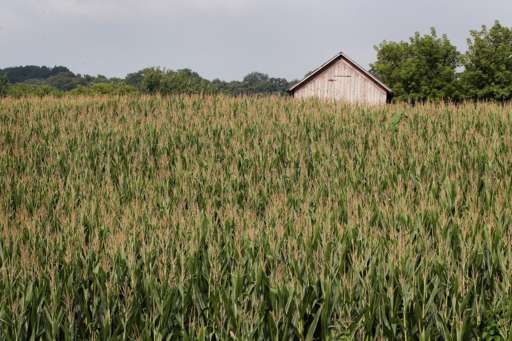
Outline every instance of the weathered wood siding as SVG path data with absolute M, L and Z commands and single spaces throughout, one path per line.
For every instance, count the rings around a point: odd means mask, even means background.
M 381 104 L 385 104 L 387 99 L 387 92 L 367 76 L 344 59 L 340 59 L 294 91 L 294 98 L 300 98 L 317 97 L 323 99 L 330 99 L 349 102 L 350 103 L 371 104 L 376 105 Z

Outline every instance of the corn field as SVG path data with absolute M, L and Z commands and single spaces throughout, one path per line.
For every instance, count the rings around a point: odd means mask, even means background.
M 512 339 L 512 104 L 425 104 L 412 107 L 402 104 L 368 108 L 312 100 L 303 102 L 282 98 L 236 98 L 201 95 L 168 97 L 155 96 L 0 99 L 0 340 L 153 339 L 221 340 L 418 339 Z

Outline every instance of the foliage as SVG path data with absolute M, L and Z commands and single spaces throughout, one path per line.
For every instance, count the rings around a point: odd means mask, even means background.
M 209 81 L 201 77 L 196 73 L 188 69 L 178 70 L 179 71 L 165 70 L 155 68 L 144 69 L 141 85 L 142 90 L 151 94 L 157 93 L 162 94 L 198 94 L 212 93 L 216 91 L 211 85 Z
M 512 184 L 510 174 L 512 166 L 512 108 L 511 104 L 425 105 L 366 108 L 314 101 L 299 102 L 277 97 L 167 96 L 3 99 L 0 104 L 0 340 L 37 339 L 422 339 L 427 340 L 510 339 L 512 314 Z
M 33 80 L 44 80 L 62 73 L 67 73 L 71 72 L 69 69 L 63 66 L 56 66 L 51 68 L 44 66 L 40 67 L 40 66 L 29 65 L 31 66 L 22 66 L 6 68 L 1 70 L 7 77 L 10 83 L 14 84 L 28 81 Z
M 407 42 L 391 42 L 385 41 L 376 47 L 377 53 L 377 61 L 371 65 L 371 72 L 393 89 L 397 99 L 411 102 L 448 99 L 458 99 L 457 67 L 459 66 L 460 55 L 455 46 L 451 43 L 446 35 L 439 37 L 433 27 L 430 34 L 421 35 L 417 33 Z
M 6 95 L 10 97 L 18 98 L 36 96 L 36 97 L 51 96 L 57 96 L 63 93 L 57 89 L 47 85 L 38 85 L 22 83 L 17 83 L 19 84 L 10 85 L 7 89 Z
M 266 95 L 272 94 L 281 95 L 285 94 L 291 85 L 286 79 L 280 78 L 272 78 L 265 74 L 256 72 L 248 74 L 241 82 L 237 81 L 225 82 L 217 79 L 211 82 L 201 77 L 196 73 L 188 69 L 175 71 L 169 70 L 163 70 L 155 68 L 144 69 L 142 80 L 140 77 L 140 73 L 130 74 L 128 79 L 134 85 L 141 84 L 140 88 L 145 92 L 149 93 L 172 94 L 212 94 L 218 92 L 235 96 L 244 95 L 253 95 L 257 94 Z
M 465 71 L 462 76 L 466 97 L 477 100 L 512 100 L 512 29 L 501 25 L 498 21 L 492 26 L 489 30 L 486 26 L 482 26 L 481 31 L 471 31 L 471 39 L 468 40 L 468 50 L 463 61 Z
M 8 85 L 8 80 L 6 76 L 2 73 L 0 71 L 0 97 L 4 97 L 7 93 Z
M 232 81 L 228 82 L 216 79 L 211 82 L 201 77 L 196 73 L 187 69 L 175 71 L 164 70 L 157 68 L 148 68 L 137 72 L 126 75 L 126 82 L 145 93 L 154 94 L 154 93 L 171 94 L 190 93 L 188 94 L 209 93 L 220 93 L 237 96 L 244 95 L 269 94 L 284 95 L 293 83 L 281 78 L 272 78 L 265 74 L 257 72 L 253 72 L 249 74 L 241 81 Z
M 73 90 L 79 87 L 87 87 L 94 88 L 92 85 L 99 83 L 118 83 L 121 81 L 115 78 L 107 79 L 105 76 L 99 75 L 95 77 L 88 75 L 82 75 L 71 72 L 68 68 L 61 66 L 57 66 L 52 68 L 35 66 L 21 66 L 3 69 L 4 74 L 5 73 L 10 84 L 22 85 L 15 88 L 15 92 L 17 96 L 29 96 L 35 93 L 43 93 L 47 91 L 51 88 L 66 92 Z M 22 90 L 27 90 L 27 93 L 21 94 Z M 38 90 L 34 89 L 39 86 L 42 88 Z M 80 91 L 75 91 L 72 93 L 80 93 Z
M 144 73 L 149 69 L 144 69 L 133 73 L 129 73 L 125 78 L 126 83 L 135 88 L 140 89 L 142 88 L 142 84 L 144 77 Z
M 10 73 L 18 80 L 24 80 L 13 84 L 23 84 L 12 90 L 16 97 L 32 95 L 36 93 L 44 93 L 49 87 L 74 95 L 115 94 L 124 94 L 138 92 L 144 94 L 161 94 L 165 95 L 182 94 L 207 94 L 222 93 L 237 96 L 244 95 L 269 94 L 284 95 L 294 82 L 290 82 L 282 78 L 272 78 L 265 74 L 254 72 L 249 74 L 241 81 L 226 82 L 218 80 L 210 81 L 203 78 L 198 74 L 188 69 L 174 71 L 157 68 L 147 68 L 127 75 L 124 80 L 113 78 L 109 79 L 100 75 L 95 77 L 87 75 L 77 75 L 67 69 L 63 70 L 59 67 L 53 68 L 22 67 L 18 68 L 10 68 Z M 30 78 L 41 75 L 47 78 Z M 42 86 L 41 90 L 36 90 L 36 86 Z M 45 73 L 41 70 L 51 70 Z M 21 94 L 24 89 L 27 93 Z M 59 74 L 54 72 L 60 70 Z
M 85 86 L 80 86 L 74 89 L 69 92 L 70 95 L 86 95 L 90 96 L 99 95 L 126 95 L 133 94 L 137 93 L 137 89 L 132 86 L 127 84 L 124 82 L 107 82 L 103 83 L 95 83 L 91 85 Z
M 85 86 L 91 83 L 93 79 L 88 80 L 78 75 L 78 76 L 71 72 L 64 72 L 58 74 L 54 76 L 49 77 L 43 84 L 56 88 L 63 91 L 69 91 L 74 89 L 80 86 Z
M 284 78 L 272 78 L 265 74 L 257 72 L 249 73 L 241 82 L 238 81 L 226 82 L 216 79 L 212 83 L 221 93 L 232 95 L 248 95 L 263 94 L 270 95 L 268 94 L 282 95 L 286 94 L 288 89 L 293 85 Z

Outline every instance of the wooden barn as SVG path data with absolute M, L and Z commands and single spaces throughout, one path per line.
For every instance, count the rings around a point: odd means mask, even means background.
M 351 103 L 377 105 L 387 103 L 392 96 L 392 90 L 384 84 L 373 75 L 351 59 L 345 54 L 341 52 L 311 73 L 304 79 L 292 87 L 289 92 L 294 98 L 300 98 L 317 97 L 323 99 L 331 99 Z

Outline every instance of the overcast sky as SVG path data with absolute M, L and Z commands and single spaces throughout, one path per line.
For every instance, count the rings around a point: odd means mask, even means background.
M 109 76 L 121 76 L 148 66 L 159 66 L 171 69 L 190 68 L 209 79 L 218 78 L 227 80 L 240 79 L 250 71 L 260 71 L 276 77 L 300 78 L 308 71 L 315 68 L 339 51 L 343 51 L 365 67 L 376 58 L 373 46 L 384 40 L 405 40 L 416 31 L 427 32 L 434 25 L 440 33 L 445 33 L 463 51 L 469 30 L 478 28 L 483 24 L 491 25 L 497 19 L 507 26 L 512 26 L 512 0 L 267 0 L 0 0 L 0 68 L 17 65 L 66 65 L 77 73 L 102 74 Z

